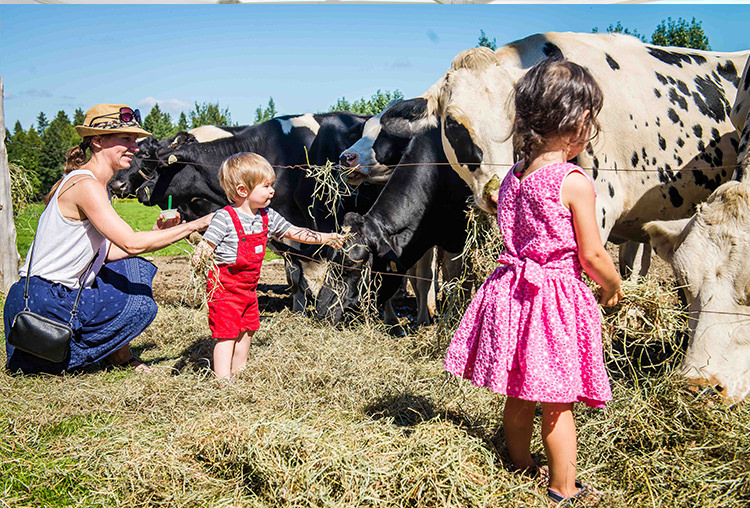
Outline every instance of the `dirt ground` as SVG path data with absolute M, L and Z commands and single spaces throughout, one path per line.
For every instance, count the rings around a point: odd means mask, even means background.
M 195 281 L 191 281 L 191 271 L 188 256 L 174 256 L 170 257 L 154 257 L 149 259 L 159 268 L 153 285 L 155 299 L 161 304 L 186 305 L 199 308 L 203 300 L 205 288 L 198 287 Z M 264 262 L 258 287 L 259 304 L 262 314 L 271 314 L 292 306 L 292 299 L 286 279 L 283 260 L 277 259 Z M 416 313 L 416 302 L 410 289 L 407 293 L 398 295 L 394 303 L 394 308 L 399 315 L 413 317 Z M 671 267 L 657 255 L 653 255 L 649 274 L 660 280 L 671 280 L 673 276 Z M 608 243 L 607 248 L 617 267 L 618 255 L 617 246 Z

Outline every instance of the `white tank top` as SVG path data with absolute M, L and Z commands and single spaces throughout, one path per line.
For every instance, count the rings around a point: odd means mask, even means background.
M 65 175 L 52 198 L 40 217 L 34 241 L 34 249 L 31 275 L 40 277 L 75 289 L 79 288 L 81 278 L 98 250 L 99 254 L 84 283 L 84 287 L 90 287 L 105 260 L 109 243 L 88 219 L 80 221 L 71 220 L 63 216 L 58 205 L 58 194 L 68 179 L 74 176 L 89 175 L 95 177 L 90 170 L 75 170 Z M 29 256 L 27 253 L 26 261 L 19 271 L 21 277 L 27 276 Z

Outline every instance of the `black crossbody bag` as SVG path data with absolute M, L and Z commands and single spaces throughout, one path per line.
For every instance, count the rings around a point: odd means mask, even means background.
M 70 342 L 73 336 L 72 322 L 77 313 L 77 308 L 83 288 L 83 283 L 99 254 L 98 250 L 81 279 L 79 279 L 79 288 L 68 324 L 61 323 L 49 318 L 30 311 L 28 303 L 29 297 L 29 286 L 35 241 L 32 245 L 25 284 L 24 297 L 25 308 L 15 316 L 7 341 L 10 345 L 22 351 L 52 362 L 58 363 L 64 361 L 69 353 Z

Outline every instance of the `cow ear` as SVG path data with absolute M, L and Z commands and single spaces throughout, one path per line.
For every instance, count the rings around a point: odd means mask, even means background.
M 644 231 L 649 235 L 651 245 L 660 257 L 671 263 L 675 252 L 684 240 L 684 231 L 691 219 L 684 219 L 665 221 L 651 221 L 643 225 Z
M 387 134 L 398 137 L 409 138 L 427 129 L 437 126 L 437 117 L 435 113 L 434 103 L 435 102 L 423 97 L 400 101 L 389 106 L 382 114 L 380 120 L 381 125 Z

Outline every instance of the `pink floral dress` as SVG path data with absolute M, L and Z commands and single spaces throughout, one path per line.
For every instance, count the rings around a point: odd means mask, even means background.
M 522 181 L 514 174 L 515 168 L 508 172 L 499 190 L 498 221 L 506 249 L 497 262 L 501 264 L 478 290 L 461 321 L 447 352 L 445 367 L 449 372 L 499 393 L 525 400 L 563 403 L 581 401 L 593 407 L 601 407 L 612 397 L 603 359 L 600 314 L 597 301 L 581 278 L 581 271 L 571 212 L 561 203 L 561 188 L 564 178 L 572 171 L 583 171 L 571 163 L 556 163 L 539 168 Z

